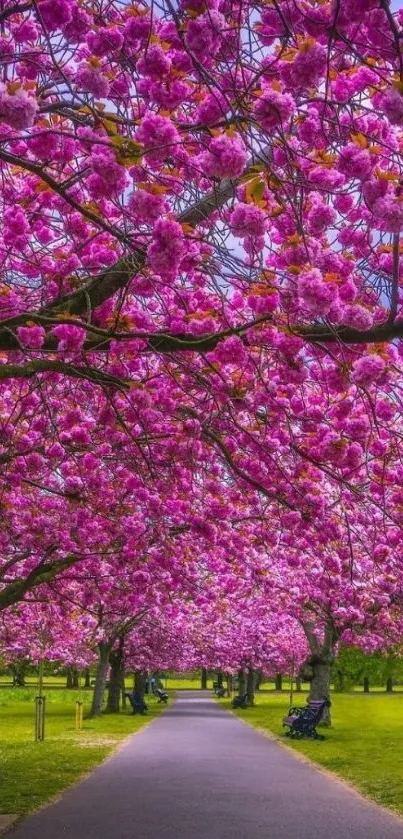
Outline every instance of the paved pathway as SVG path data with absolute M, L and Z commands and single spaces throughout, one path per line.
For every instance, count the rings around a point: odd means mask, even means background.
M 295 758 L 291 754 L 226 712 L 204 694 L 187 692 L 150 726 L 129 740 L 126 746 L 79 785 L 65 793 L 60 800 L 28 819 L 9 834 L 11 839 L 350 839 L 403 839 L 403 821 L 364 801 L 341 785 Z

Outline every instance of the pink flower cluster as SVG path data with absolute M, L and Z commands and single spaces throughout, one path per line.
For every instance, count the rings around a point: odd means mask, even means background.
M 384 374 L 386 367 L 386 362 L 379 354 L 368 354 L 360 357 L 353 365 L 352 372 L 352 376 L 355 383 L 364 386 L 370 385 L 374 382 L 377 382 Z
M 230 226 L 232 231 L 236 236 L 243 237 L 249 236 L 256 237 L 263 236 L 267 228 L 267 219 L 264 210 L 254 204 L 246 204 L 241 202 L 237 204 L 230 217 Z
M 153 238 L 152 242 L 148 248 L 147 255 L 148 261 L 151 268 L 155 273 L 162 277 L 172 277 L 176 275 L 185 252 L 185 243 L 183 231 L 181 225 L 169 218 L 160 218 L 155 224 L 153 230 Z
M 296 56 L 292 62 L 283 62 L 281 69 L 281 77 L 286 84 L 296 88 L 301 88 L 305 89 L 318 84 L 325 74 L 326 68 L 327 55 L 326 48 L 319 43 L 311 41 L 306 41 L 298 51 Z
M 43 0 L 37 4 L 41 20 L 50 32 L 60 29 L 64 26 L 69 23 L 72 17 L 74 5 L 73 0 Z
M 199 165 L 204 174 L 209 177 L 222 178 L 235 178 L 240 176 L 243 172 L 246 166 L 247 160 L 247 153 L 244 145 L 239 136 L 230 136 L 223 134 L 211 140 L 208 150 L 202 153 L 199 157 Z
M 131 212 L 138 221 L 145 223 L 152 223 L 162 216 L 166 211 L 166 201 L 163 194 L 140 189 L 136 189 L 130 196 L 128 205 Z
M 171 120 L 167 117 L 156 114 L 152 111 L 147 111 L 144 116 L 139 127 L 136 131 L 136 140 L 144 144 L 147 157 L 150 162 L 158 162 L 169 156 L 175 155 L 176 146 L 181 142 L 177 131 Z
M 197 120 L 199 123 L 208 125 L 219 121 L 224 118 L 228 110 L 228 103 L 223 95 L 218 90 L 211 93 L 208 93 L 200 104 L 197 109 Z
M 121 194 L 125 188 L 128 182 L 128 177 L 125 168 L 120 165 L 112 154 L 104 151 L 100 151 L 91 155 L 90 161 L 92 170 L 92 174 L 87 179 L 88 190 L 94 198 L 113 198 Z
M 45 330 L 39 325 L 32 325 L 28 326 L 22 326 L 17 328 L 17 335 L 20 342 L 26 347 L 32 349 L 38 349 L 43 346 L 45 339 Z
M 185 38 L 188 49 L 200 58 L 206 59 L 206 57 L 211 58 L 216 54 L 220 46 L 224 33 L 226 24 L 225 19 L 220 13 L 214 10 L 211 10 L 188 21 Z
M 76 82 L 79 88 L 86 92 L 90 93 L 94 96 L 100 98 L 104 98 L 108 95 L 110 87 L 108 80 L 99 67 L 94 67 L 89 64 L 81 64 L 77 71 L 76 78 Z
M 8 247 L 12 247 L 23 250 L 26 245 L 30 231 L 30 225 L 26 214 L 21 207 L 12 208 L 8 207 L 4 212 L 3 218 L 4 220 L 4 227 L 3 234 L 4 242 Z
M 363 149 L 354 143 L 348 143 L 342 150 L 339 157 L 338 168 L 341 173 L 352 179 L 356 179 L 363 181 L 371 176 L 374 165 L 374 160 L 370 153 L 367 149 Z
M 120 49 L 124 39 L 122 34 L 116 27 L 111 27 L 109 28 L 101 28 L 94 32 L 89 32 L 87 36 L 87 44 L 93 55 L 100 57 L 105 56 Z
M 336 217 L 336 213 L 334 209 L 319 198 L 316 198 L 313 203 L 312 206 L 307 215 L 309 233 L 314 236 L 319 235 L 327 228 L 334 223 Z
M 85 330 L 71 324 L 61 324 L 52 328 L 52 333 L 58 340 L 58 347 L 59 351 L 76 352 L 80 351 L 84 343 L 86 336 Z
M 137 63 L 136 68 L 138 72 L 152 79 L 162 79 L 170 72 L 171 62 L 167 54 L 159 44 L 152 44 L 147 49 L 145 53 L 140 58 Z
M 0 122 L 4 122 L 12 128 L 18 130 L 23 130 L 31 127 L 34 123 L 38 108 L 37 102 L 33 97 L 28 95 L 24 90 L 18 90 L 12 94 L 8 93 L 5 85 L 0 84 Z
M 337 296 L 337 289 L 333 283 L 324 281 L 321 270 L 315 268 L 299 275 L 298 282 L 298 292 L 301 303 L 303 303 L 313 315 L 324 315 L 328 314 L 331 306 L 335 299 L 335 293 Z
M 257 102 L 253 110 L 257 121 L 264 131 L 269 132 L 274 130 L 279 127 L 283 130 L 287 129 L 290 118 L 293 116 L 296 107 L 293 97 L 288 93 L 283 93 L 274 89 L 267 88 L 258 98 Z
M 381 107 L 387 117 L 392 124 L 403 125 L 403 97 L 396 87 L 392 87 L 381 97 Z

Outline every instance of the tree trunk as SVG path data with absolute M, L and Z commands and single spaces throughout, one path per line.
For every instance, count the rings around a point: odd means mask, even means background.
M 123 667 L 123 659 L 124 643 L 123 638 L 120 637 L 118 647 L 110 652 L 109 656 L 110 672 L 107 705 L 106 710 L 110 713 L 119 713 L 120 709 L 120 696 L 122 683 Z
M 283 688 L 282 685 L 282 674 L 277 674 L 275 677 L 275 690 L 281 692 Z
M 228 697 L 230 697 L 233 691 L 233 678 L 232 674 L 227 674 L 227 693 Z
M 90 714 L 91 717 L 102 715 L 102 710 L 107 674 L 109 664 L 110 644 L 101 641 L 98 646 L 99 656 L 96 670 L 95 683 Z
M 296 677 L 296 692 L 301 692 L 302 688 L 302 680 L 300 677 Z
M 217 673 L 217 677 L 216 682 L 217 680 L 217 686 L 219 689 L 223 687 L 223 674 L 221 670 L 218 670 Z
M 370 691 L 369 677 L 364 677 L 363 686 L 364 693 L 369 693 Z
M 206 690 L 207 688 L 207 672 L 206 668 L 202 668 L 201 673 L 201 688 L 202 690 Z
M 336 673 L 336 687 L 337 691 L 342 692 L 344 692 L 345 688 L 345 675 L 343 671 L 337 668 Z
M 84 683 L 84 687 L 86 688 L 90 688 L 90 670 L 91 669 L 87 668 L 85 670 L 84 680 L 85 679 Z
M 310 689 L 309 700 L 317 700 L 330 699 L 331 670 L 334 660 L 334 651 L 340 636 L 340 632 L 334 624 L 331 617 L 324 628 L 323 641 L 321 642 L 316 632 L 314 621 L 306 621 L 303 626 L 311 650 L 311 654 L 301 667 L 298 675 L 303 679 L 310 682 Z M 325 708 L 320 725 L 331 726 L 331 717 L 329 708 Z
M 256 671 L 255 678 L 255 690 L 258 691 L 260 690 L 260 687 L 263 680 L 263 674 L 261 670 L 259 669 L 260 670 Z
M 311 683 L 309 698 L 311 700 L 322 700 L 330 697 L 331 669 L 331 661 L 325 657 L 323 658 L 312 656 L 310 660 L 313 673 Z M 327 727 L 331 725 L 330 709 L 326 707 L 320 725 Z
M 26 664 L 25 662 L 16 662 L 11 665 L 11 669 L 13 680 L 13 686 L 22 687 L 26 686 L 25 676 Z
M 77 689 L 79 686 L 79 678 L 77 668 L 71 666 L 67 668 L 66 679 L 66 689 Z
M 126 688 L 125 683 L 125 669 L 123 665 L 121 675 L 121 694 L 122 710 L 126 710 L 127 706 Z
M 254 705 L 255 697 L 254 689 L 255 685 L 255 674 L 253 668 L 249 668 L 247 674 L 246 689 L 248 698 L 248 702 L 253 706 Z
M 134 678 L 134 687 L 135 691 L 139 694 L 142 699 L 144 698 L 146 685 L 147 675 L 144 671 L 135 671 Z
M 388 693 L 392 693 L 393 691 L 393 679 L 390 677 L 388 677 L 386 683 L 386 692 Z
M 242 668 L 238 672 L 239 695 L 242 695 L 246 693 L 246 679 L 245 672 Z

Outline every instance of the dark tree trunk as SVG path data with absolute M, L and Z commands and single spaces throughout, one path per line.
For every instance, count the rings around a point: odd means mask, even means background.
M 302 681 L 300 677 L 296 677 L 296 692 L 301 692 L 302 688 Z
M 66 679 L 66 688 L 71 689 L 77 689 L 79 686 L 79 679 L 78 672 L 76 668 L 72 666 L 67 668 Z
M 336 675 L 337 683 L 336 681 L 337 689 L 340 692 L 344 692 L 345 688 L 345 675 L 343 671 L 338 669 L 337 668 Z
M 255 698 L 255 674 L 253 668 L 249 668 L 247 672 L 246 691 L 247 691 L 248 701 L 253 707 Z
M 283 688 L 282 683 L 282 674 L 277 674 L 275 677 L 275 690 L 281 692 Z
M 122 669 L 121 678 L 121 695 L 122 709 L 126 711 L 127 705 L 126 689 L 125 682 L 125 669 L 123 665 Z
M 246 677 L 245 672 L 242 668 L 238 672 L 239 695 L 242 695 L 246 693 Z
M 315 624 L 311 621 L 307 621 L 304 625 L 304 630 L 311 650 L 311 654 L 301 667 L 298 675 L 303 679 L 310 682 L 310 689 L 309 700 L 317 700 L 330 699 L 331 670 L 334 660 L 334 651 L 340 635 L 339 631 L 334 625 L 330 618 L 324 629 L 323 642 L 317 637 Z M 331 726 L 330 708 L 326 708 L 321 721 L 320 726 Z
M 393 679 L 390 677 L 388 677 L 386 683 L 386 692 L 389 693 L 393 692 Z
M 201 673 L 201 688 L 202 690 L 206 690 L 207 688 L 207 670 L 204 668 L 202 668 Z
M 223 686 L 223 674 L 221 670 L 218 670 L 217 673 L 217 677 L 216 679 L 218 688 L 222 688 Z
M 88 668 L 85 669 L 84 682 L 84 687 L 86 688 L 90 688 L 90 669 Z
M 370 691 L 370 686 L 369 679 L 368 677 L 364 677 L 363 686 L 364 693 L 369 693 Z
M 91 717 L 98 716 L 102 713 L 103 702 L 108 668 L 109 664 L 109 657 L 111 645 L 105 642 L 100 642 L 98 646 L 99 656 L 96 670 L 95 683 L 90 714 Z
M 260 687 L 263 680 L 263 674 L 261 670 L 259 669 L 255 674 L 255 690 L 258 691 L 260 690 Z
M 19 687 L 25 687 L 26 683 L 25 679 L 26 663 L 24 662 L 16 662 L 11 665 L 11 669 L 13 680 L 13 685 Z
M 146 672 L 142 671 L 136 671 L 134 675 L 134 687 L 135 691 L 139 694 L 141 698 L 144 698 L 147 678 Z
M 326 698 L 330 698 L 331 668 L 331 661 L 327 659 L 317 659 L 313 655 L 310 660 L 313 673 L 311 683 L 309 699 L 314 700 L 322 700 Z M 327 727 L 331 725 L 330 708 L 326 708 L 320 724 Z
M 110 652 L 109 656 L 110 672 L 107 705 L 106 710 L 110 713 L 119 713 L 120 709 L 120 696 L 122 684 L 122 679 L 124 667 L 123 663 L 124 659 L 123 655 L 124 651 L 124 643 L 123 638 L 120 637 L 118 647 Z

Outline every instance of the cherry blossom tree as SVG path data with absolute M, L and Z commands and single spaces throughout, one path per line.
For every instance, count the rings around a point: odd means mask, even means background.
M 379 633 L 392 638 L 399 621 L 401 597 L 402 361 L 401 266 L 403 101 L 402 11 L 393 12 L 387 0 L 273 0 L 186 0 L 82 5 L 74 0 L 4 1 L 1 11 L 0 150 L 2 239 L 0 243 L 0 460 L 3 468 L 0 582 L 0 606 L 9 616 L 13 604 L 50 595 L 76 597 L 96 614 L 103 572 L 126 589 L 119 615 L 112 595 L 115 628 L 129 627 L 138 613 L 126 594 L 136 574 L 145 573 L 150 597 L 161 590 L 156 564 L 166 568 L 172 591 L 186 589 L 188 560 L 194 587 L 211 579 L 211 601 L 220 602 L 215 585 L 231 600 L 222 566 L 234 564 L 230 581 L 252 613 L 243 623 L 249 666 L 261 658 L 246 581 L 254 572 L 271 604 L 274 590 L 304 632 L 311 649 L 311 666 L 324 674 L 317 689 L 327 690 L 330 663 L 338 640 Z

